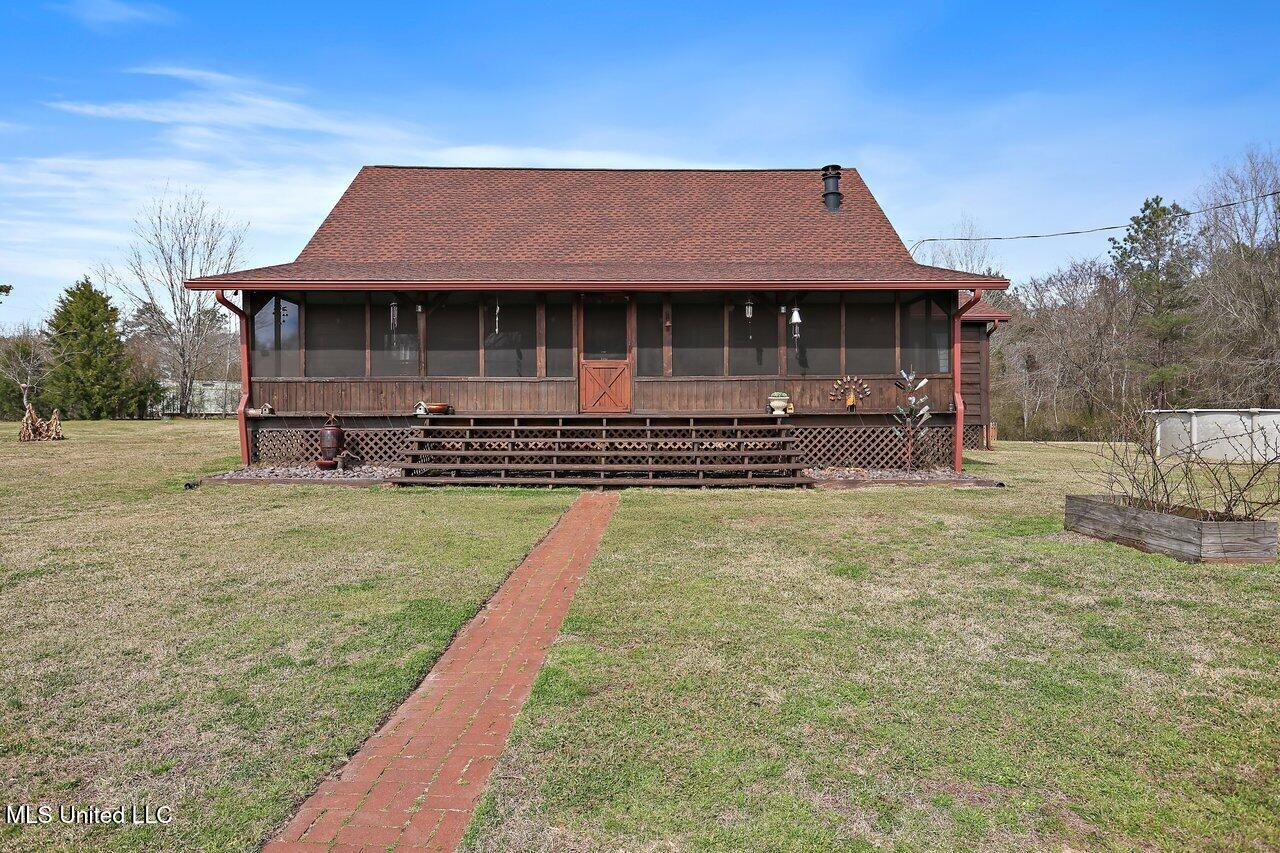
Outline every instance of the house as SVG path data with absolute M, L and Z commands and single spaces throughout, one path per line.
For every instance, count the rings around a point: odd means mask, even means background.
M 984 291 L 1005 289 L 1006 279 L 916 264 L 856 170 L 834 166 L 809 170 L 619 170 L 370 166 L 362 168 L 295 262 L 189 280 L 188 288 L 217 291 L 218 301 L 241 317 L 241 442 L 244 461 L 314 460 L 317 432 L 327 412 L 338 415 L 354 448 L 367 460 L 403 463 L 405 482 L 622 482 L 731 485 L 805 482 L 798 472 L 810 465 L 895 466 L 905 450 L 891 418 L 900 397 L 893 380 L 903 368 L 930 379 L 931 429 L 913 450 L 929 464 L 960 466 L 963 437 L 989 418 L 985 335 L 1000 316 L 970 317 Z M 790 395 L 787 415 L 768 414 L 774 392 Z M 850 374 L 865 382 L 854 395 L 832 387 Z M 421 403 L 449 407 L 448 414 L 425 414 Z
M 990 380 L 990 338 L 1001 323 L 1011 320 L 1012 315 L 980 299 L 977 304 L 961 317 L 961 385 L 963 398 L 966 402 L 964 417 L 963 439 L 965 447 L 980 449 L 993 449 L 996 437 L 996 430 L 991 401 Z

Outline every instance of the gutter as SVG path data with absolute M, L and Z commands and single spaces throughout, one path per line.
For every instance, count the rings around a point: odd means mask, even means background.
M 982 288 L 975 288 L 971 299 L 959 307 L 953 316 L 952 329 L 952 363 L 953 385 L 953 405 L 955 413 L 955 420 L 953 450 L 953 469 L 958 473 L 962 471 L 963 463 L 963 440 L 965 409 L 962 392 L 962 362 L 961 349 L 962 329 L 961 318 L 980 301 L 983 293 Z
M 246 410 L 250 395 L 250 368 L 248 346 L 248 315 L 241 307 L 236 305 L 225 296 L 224 290 L 218 288 L 215 292 L 215 300 L 239 318 L 241 374 L 242 394 L 236 411 L 238 421 L 242 464 L 247 467 L 250 463 L 250 450 L 247 432 Z
M 833 279 L 794 280 L 789 279 L 680 281 L 636 280 L 632 281 L 578 280 L 445 280 L 422 281 L 406 280 L 225 279 L 207 282 L 192 278 L 183 283 L 188 290 L 215 290 L 223 288 L 269 291 L 295 291 L 299 290 L 332 291 L 360 290 L 383 291 L 468 291 L 509 290 L 584 291 L 591 292 L 732 290 L 737 291 L 813 290 L 950 290 L 977 287 L 983 290 L 1004 290 L 1010 286 L 1008 280 L 950 281 L 926 280 L 853 281 Z

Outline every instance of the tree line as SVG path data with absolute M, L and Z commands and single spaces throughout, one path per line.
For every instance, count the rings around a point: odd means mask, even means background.
M 87 275 L 64 290 L 46 320 L 0 330 L 0 419 L 20 418 L 29 402 L 43 413 L 58 407 L 69 418 L 128 418 L 148 416 L 168 396 L 170 408 L 180 414 L 191 413 L 197 380 L 234 378 L 234 331 L 209 293 L 187 291 L 182 283 L 189 278 L 227 272 L 235 267 L 242 251 L 245 225 L 231 222 L 195 190 L 167 191 L 153 199 L 134 221 L 133 239 L 120 267 L 103 263 L 95 272 L 101 288 Z M 13 286 L 0 284 L 0 298 L 11 293 Z
M 992 383 L 995 415 L 1003 436 L 1010 438 L 1096 438 L 1109 433 L 1116 412 L 1147 408 L 1280 407 L 1280 153 L 1257 149 L 1216 170 L 1186 206 L 1158 197 L 1148 198 L 1104 257 L 1075 261 L 987 297 L 1014 316 L 992 339 Z M 189 413 L 197 379 L 233 377 L 233 331 L 209 293 L 184 290 L 183 280 L 232 270 L 241 256 L 244 228 L 210 206 L 198 191 L 157 196 L 135 220 L 132 243 L 121 267 L 103 266 L 97 272 L 101 290 L 86 277 L 67 288 L 44 323 L 0 331 L 0 417 L 19 417 L 28 399 L 43 409 L 60 408 L 71 418 L 143 416 L 169 387 L 178 412 Z M 999 270 L 991 245 L 976 238 L 977 226 L 965 220 L 956 235 L 968 240 L 930 245 L 926 262 L 984 274 Z M 0 284 L 0 299 L 12 290 Z
M 1103 258 L 1072 261 L 1048 274 L 1015 283 L 1008 292 L 987 297 L 1014 316 L 992 338 L 992 383 L 995 412 L 1001 435 L 1008 438 L 1051 439 L 1101 438 L 1112 434 L 1117 413 L 1154 408 L 1280 408 L 1280 153 L 1257 149 L 1215 170 L 1186 206 L 1158 197 L 1148 198 Z M 990 245 L 977 242 L 938 247 L 929 260 L 981 272 L 997 268 Z

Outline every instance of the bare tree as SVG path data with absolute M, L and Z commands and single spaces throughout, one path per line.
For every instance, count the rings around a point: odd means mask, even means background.
M 31 395 L 41 384 L 55 364 L 55 359 L 45 335 L 36 326 L 22 325 L 7 331 L 0 339 L 0 376 L 20 389 L 22 397 L 22 406 L 25 410 L 30 401 Z
M 148 204 L 135 220 L 133 241 L 126 256 L 123 273 L 105 265 L 100 275 L 119 289 L 134 307 L 132 322 L 138 325 L 155 351 L 158 361 L 168 378 L 175 384 L 179 413 L 189 413 L 195 379 L 217 363 L 225 321 L 210 291 L 188 291 L 182 284 L 189 278 L 231 272 L 240 258 L 246 224 L 231 222 L 223 212 L 211 206 L 201 192 L 190 188 L 173 193 L 167 189 Z
M 1280 155 L 1274 150 L 1253 149 L 1234 165 L 1218 169 L 1200 195 L 1201 207 L 1210 207 L 1246 198 L 1246 202 L 1211 211 L 1201 219 L 1200 238 L 1207 261 L 1197 289 L 1200 313 L 1210 321 L 1199 324 L 1201 352 L 1207 363 L 1202 365 L 1199 385 L 1219 405 L 1269 407 L 1275 405 L 1280 384 L 1280 196 L 1260 197 L 1280 191 Z
M 962 215 L 953 228 L 951 237 L 958 239 L 930 242 L 924 247 L 923 262 L 935 266 L 983 275 L 997 275 L 1000 264 L 990 242 L 982 238 L 982 233 L 976 221 L 968 215 Z

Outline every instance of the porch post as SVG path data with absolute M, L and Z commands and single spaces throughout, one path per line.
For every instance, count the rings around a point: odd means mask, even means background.
M 243 309 L 226 298 L 223 289 L 215 290 L 215 300 L 228 309 L 239 318 L 240 353 L 242 393 L 237 409 L 242 464 L 247 467 L 250 463 L 250 450 L 247 432 L 246 409 L 249 402 L 251 384 L 248 335 L 248 315 Z
M 963 464 L 963 439 L 965 412 L 962 390 L 962 365 L 961 342 L 962 334 L 961 317 L 974 307 L 981 298 L 983 292 L 979 289 L 975 289 L 971 298 L 966 302 L 958 307 L 952 318 L 952 371 L 955 420 L 953 443 L 953 470 L 960 474 Z

